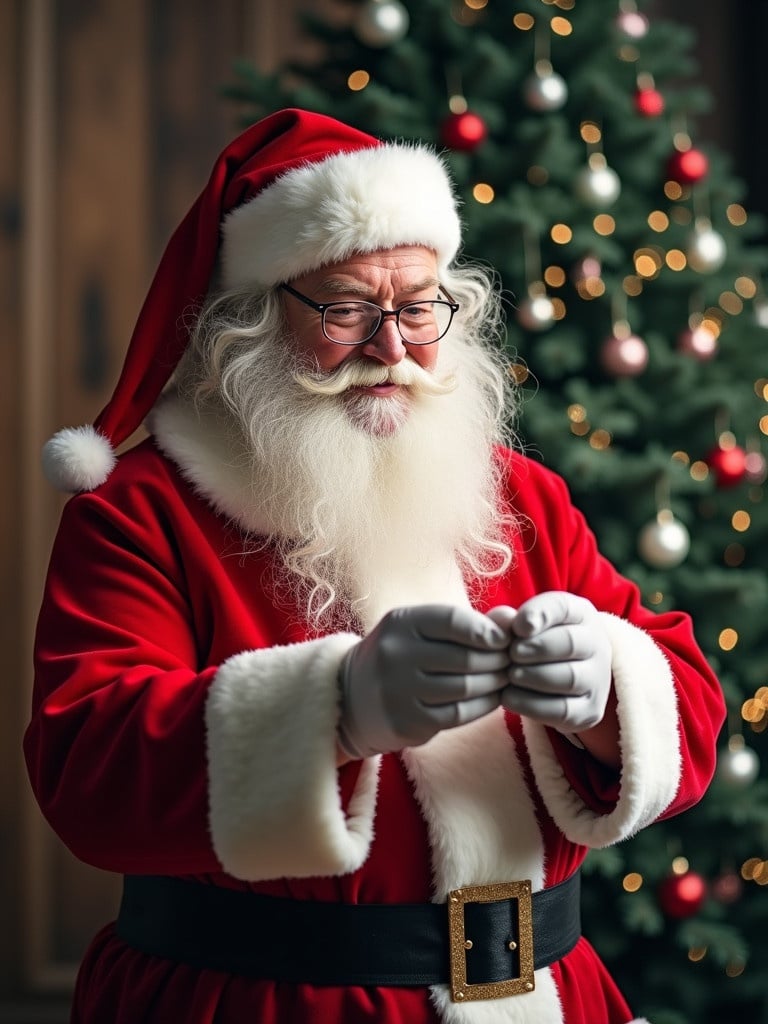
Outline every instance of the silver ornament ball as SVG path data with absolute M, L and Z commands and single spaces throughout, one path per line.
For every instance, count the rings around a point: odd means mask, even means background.
M 617 173 L 607 166 L 588 166 L 581 171 L 576 179 L 575 187 L 577 195 L 587 204 L 596 208 L 602 208 L 613 204 L 617 199 L 621 190 L 621 183 Z
M 409 16 L 405 7 L 397 0 L 368 0 L 359 11 L 354 26 L 355 33 L 362 43 L 372 47 L 385 47 L 398 41 L 406 35 L 409 27 Z
M 745 788 L 755 781 L 759 773 L 760 765 L 757 753 L 750 747 L 745 744 L 742 736 L 738 734 L 730 738 L 727 750 L 722 754 L 718 760 L 716 772 L 718 779 L 732 788 Z
M 523 93 L 525 101 L 529 108 L 535 111 L 544 112 L 559 110 L 563 107 L 568 97 L 568 92 L 565 80 L 555 72 L 551 71 L 545 74 L 533 73 L 525 80 Z
M 530 331 L 542 331 L 548 329 L 554 321 L 554 308 L 550 299 L 545 295 L 537 295 L 528 297 L 521 302 L 516 312 L 516 318 L 521 325 Z
M 719 269 L 724 263 L 727 252 L 726 243 L 722 236 L 711 228 L 695 230 L 689 239 L 686 253 L 689 265 L 694 270 L 700 273 L 710 273 Z
M 638 549 L 643 560 L 653 568 L 664 569 L 674 568 L 684 561 L 690 551 L 690 536 L 686 527 L 667 510 L 664 510 L 653 520 L 645 525 L 640 532 L 638 539 Z

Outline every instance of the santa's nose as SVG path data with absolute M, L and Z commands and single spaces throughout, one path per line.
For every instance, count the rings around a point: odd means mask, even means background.
M 379 361 L 387 365 L 395 365 L 403 359 L 407 351 L 394 318 L 387 317 L 383 319 L 376 333 L 366 342 L 361 346 L 362 352 L 368 357 Z

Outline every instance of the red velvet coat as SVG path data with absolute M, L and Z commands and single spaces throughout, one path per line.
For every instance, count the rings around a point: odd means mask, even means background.
M 567 590 L 588 597 L 600 611 L 613 646 L 613 673 L 621 728 L 622 770 L 617 776 L 544 727 L 502 711 L 438 736 L 422 747 L 335 769 L 336 672 L 355 636 L 346 633 L 309 638 L 298 609 L 277 601 L 270 589 L 271 552 L 244 553 L 240 525 L 249 525 L 240 483 L 223 467 L 206 432 L 196 436 L 183 410 L 169 403 L 156 419 L 155 437 L 125 455 L 105 485 L 68 501 L 55 544 L 38 627 L 34 708 L 24 747 L 35 794 L 49 822 L 78 858 L 109 871 L 198 877 L 212 884 L 315 900 L 372 902 L 444 900 L 449 888 L 530 877 L 534 890 L 559 882 L 580 865 L 588 849 L 618 842 L 656 819 L 682 811 L 701 797 L 714 770 L 715 740 L 724 715 L 721 694 L 682 613 L 653 614 L 641 606 L 636 588 L 609 566 L 559 478 L 532 461 L 506 451 L 514 503 L 523 523 L 514 569 L 483 593 L 479 608 L 519 604 L 542 590 Z M 324 1022 L 410 1024 L 439 1020 L 462 1024 L 626 1024 L 633 1016 L 586 939 L 559 963 L 537 972 L 535 992 L 499 1001 L 452 1004 L 445 989 L 329 988 L 279 985 L 199 971 L 138 953 L 119 942 L 109 925 L 96 938 L 80 971 L 73 1015 L 77 1024 L 215 1024 Z

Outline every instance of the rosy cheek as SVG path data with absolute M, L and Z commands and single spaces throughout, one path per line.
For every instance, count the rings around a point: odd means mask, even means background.
M 338 346 L 326 342 L 324 345 L 318 345 L 313 348 L 313 352 L 317 360 L 319 368 L 324 371 L 330 371 L 335 369 L 343 363 L 348 358 L 354 357 L 355 349 Z

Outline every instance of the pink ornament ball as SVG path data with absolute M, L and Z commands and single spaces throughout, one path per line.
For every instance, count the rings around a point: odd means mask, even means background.
M 706 361 L 714 357 L 718 350 L 718 339 L 711 331 L 704 327 L 701 326 L 683 331 L 679 337 L 677 347 L 680 352 L 701 361 Z
M 644 340 L 637 335 L 631 334 L 625 337 L 611 336 L 603 344 L 600 354 L 601 365 L 608 374 L 618 377 L 628 377 L 640 375 L 647 366 L 649 355 L 647 346 Z

